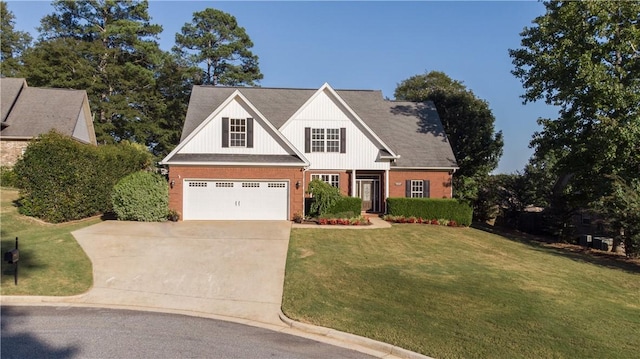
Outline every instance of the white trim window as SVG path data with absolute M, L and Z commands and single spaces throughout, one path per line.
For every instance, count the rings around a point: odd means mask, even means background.
M 311 152 L 324 152 L 325 150 L 325 129 L 321 129 L 313 128 L 311 131 Z
M 330 129 L 326 129 L 326 152 L 340 152 L 340 129 L 338 128 L 328 128 Z
M 246 147 L 246 119 L 243 118 L 239 119 L 231 118 L 229 125 L 229 143 L 230 147 Z
M 420 198 L 424 197 L 424 181 L 422 180 L 411 180 L 411 190 L 410 195 L 411 193 L 411 198 Z
M 311 180 L 319 179 L 326 183 L 331 185 L 334 187 L 339 188 L 339 175 L 337 174 L 311 174 Z

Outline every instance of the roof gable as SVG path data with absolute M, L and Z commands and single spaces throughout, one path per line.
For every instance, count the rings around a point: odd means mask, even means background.
M 6 79 L 2 80 L 2 112 L 5 117 L 0 135 L 4 139 L 15 138 L 25 139 L 37 137 L 54 129 L 62 134 L 70 136 L 81 142 L 96 144 L 95 134 L 86 92 L 82 90 L 74 90 L 47 88 L 28 87 L 24 79 Z M 13 98 L 13 104 L 9 101 L 5 102 L 5 96 Z M 10 93 L 4 94 L 7 87 Z
M 173 163 L 189 161 L 196 162 L 231 162 L 235 160 L 245 163 L 254 161 L 258 162 L 291 163 L 302 165 L 309 164 L 304 157 L 265 117 L 241 92 L 236 89 L 198 124 L 187 136 L 183 130 L 183 140 L 170 154 L 166 156 L 162 163 Z M 216 142 L 222 134 L 221 127 L 223 114 L 228 117 L 230 113 L 240 114 L 239 118 L 250 117 L 254 120 L 254 132 L 261 135 L 256 137 L 254 148 L 221 148 L 220 144 Z M 191 111 L 191 117 L 196 113 L 206 113 L 207 106 L 195 106 L 195 111 Z M 189 124 L 185 123 L 185 129 L 196 124 L 192 120 Z M 265 147 L 270 147 L 270 151 L 264 151 Z M 263 152 L 258 149 L 262 146 Z M 190 104 L 194 101 L 192 97 Z

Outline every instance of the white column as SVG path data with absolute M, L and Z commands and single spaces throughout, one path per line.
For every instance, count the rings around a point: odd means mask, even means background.
M 383 205 L 385 209 L 385 214 L 386 212 L 386 200 L 389 196 L 389 169 L 385 169 L 385 200 Z
M 356 195 L 356 170 L 354 169 L 352 169 L 352 178 L 351 193 L 351 197 L 355 197 Z

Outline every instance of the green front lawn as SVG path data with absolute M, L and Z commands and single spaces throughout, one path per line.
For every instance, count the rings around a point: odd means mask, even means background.
M 291 318 L 387 342 L 440 359 L 449 358 L 637 358 L 640 345 L 640 268 L 637 264 L 598 259 L 589 254 L 576 253 L 535 243 L 523 243 L 474 229 L 411 224 L 403 224 L 380 230 L 292 229 L 288 257 L 282 310 Z
M 15 248 L 15 237 L 19 238 L 20 259 L 19 264 L 19 281 L 18 286 L 14 286 L 14 265 L 2 261 L 0 295 L 44 295 L 63 296 L 79 294 L 88 290 L 92 284 L 92 266 L 89 259 L 71 234 L 71 232 L 99 222 L 101 220 L 96 218 L 79 221 L 72 223 L 54 225 L 41 222 L 32 218 L 19 215 L 13 202 L 18 198 L 17 190 L 3 188 L 0 193 L 1 250 L 4 258 L 5 251 Z

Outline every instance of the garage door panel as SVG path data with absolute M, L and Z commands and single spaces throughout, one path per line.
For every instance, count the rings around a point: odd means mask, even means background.
M 184 220 L 288 220 L 288 181 L 256 181 L 252 180 L 238 181 L 214 180 L 186 180 L 184 188 Z

